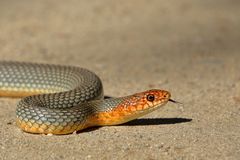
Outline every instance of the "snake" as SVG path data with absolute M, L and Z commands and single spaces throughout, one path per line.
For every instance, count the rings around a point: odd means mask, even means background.
M 40 134 L 55 134 L 53 135 L 69 134 L 80 131 L 89 127 L 118 125 L 130 121 L 147 114 L 165 105 L 168 101 L 177 102 L 169 98 L 172 96 L 169 91 L 158 89 L 152 89 L 145 91 L 122 97 L 110 98 L 104 99 L 104 95 L 103 86 L 100 78 L 93 72 L 77 66 L 72 66 L 52 64 L 24 62 L 6 61 L 0 61 L 0 96 L 4 97 L 21 98 L 16 107 L 16 125 L 25 132 Z

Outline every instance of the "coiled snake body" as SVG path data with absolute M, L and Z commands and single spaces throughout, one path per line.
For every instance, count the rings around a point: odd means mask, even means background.
M 124 97 L 116 98 L 103 99 L 103 89 L 101 81 L 97 75 L 85 69 L 77 67 L 56 65 L 40 64 L 16 62 L 4 62 L 0 62 L 0 96 L 9 97 L 24 97 L 18 104 L 16 109 L 17 121 L 17 125 L 24 131 L 32 133 L 55 134 L 68 134 L 89 127 L 94 126 L 115 125 L 127 122 L 144 115 L 164 105 L 169 101 L 174 101 L 170 99 L 170 93 L 167 91 L 154 89 Z

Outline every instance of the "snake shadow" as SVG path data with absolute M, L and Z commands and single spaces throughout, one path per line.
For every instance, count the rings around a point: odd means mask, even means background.
M 104 99 L 115 98 L 112 96 L 104 95 Z
M 141 119 L 136 119 L 120 125 L 125 126 L 136 126 L 153 125 L 166 125 L 171 124 L 184 123 L 192 121 L 192 119 L 186 118 L 139 118 Z
M 123 124 L 118 125 L 121 126 L 137 126 L 154 125 L 167 125 L 171 124 L 184 123 L 191 122 L 192 120 L 193 119 L 185 118 L 143 118 L 139 119 L 136 119 Z M 98 129 L 102 126 L 97 126 L 99 127 L 93 127 L 82 130 L 77 132 L 77 134 L 78 134 L 82 132 L 90 132 Z

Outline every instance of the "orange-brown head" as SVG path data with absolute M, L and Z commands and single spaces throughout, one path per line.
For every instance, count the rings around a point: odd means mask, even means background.
M 155 90 L 150 90 L 139 93 L 137 93 L 133 95 L 128 98 L 121 104 L 123 106 L 119 108 L 121 108 L 126 111 L 130 111 L 128 112 L 133 115 L 138 117 L 146 114 L 153 111 L 166 104 L 169 100 L 171 96 L 172 95 L 168 92 L 169 91 L 153 89 Z
M 171 96 L 169 92 L 164 90 L 160 90 L 154 89 L 155 90 L 150 90 L 138 93 L 126 97 L 118 98 L 123 100 L 119 103 L 110 110 L 102 112 L 100 112 L 93 117 L 92 116 L 92 120 L 96 123 L 93 124 L 102 125 L 112 125 L 121 124 L 137 118 L 155 110 L 166 104 L 169 101 L 173 101 L 170 99 L 170 95 Z

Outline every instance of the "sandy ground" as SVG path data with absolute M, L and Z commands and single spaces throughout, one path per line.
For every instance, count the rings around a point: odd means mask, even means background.
M 240 13 L 238 0 L 194 0 L 169 0 L 132 0 L 128 1 L 94 0 L 90 1 L 72 0 L 43 0 L 39 1 L 25 0 L 6 0 L 0 2 L 0 60 L 11 60 L 76 65 L 87 68 L 97 73 L 102 79 L 107 96 L 122 96 L 152 88 L 159 88 L 171 91 L 173 98 L 184 103 L 183 107 L 170 102 L 163 108 L 130 123 L 119 126 L 97 128 L 80 133 L 62 136 L 53 136 L 35 135 L 24 133 L 15 126 L 15 108 L 19 99 L 0 98 L 0 159 L 106 159 L 239 159 L 240 155 L 240 67 L 239 63 L 240 59 Z

